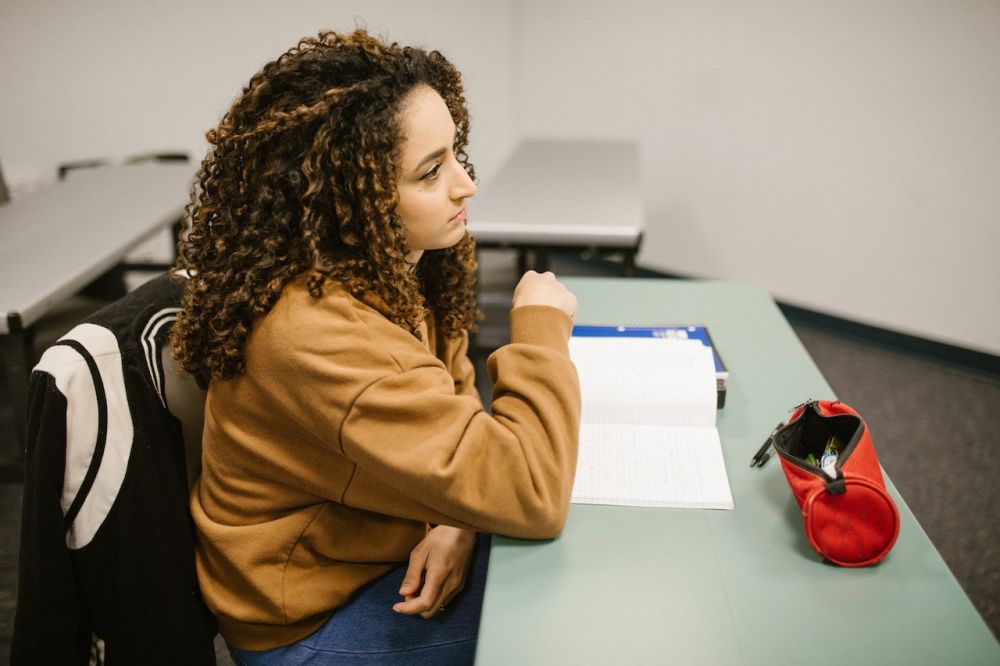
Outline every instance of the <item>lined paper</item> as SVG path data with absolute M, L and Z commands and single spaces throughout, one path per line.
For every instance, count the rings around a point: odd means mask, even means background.
M 574 503 L 730 509 L 734 508 L 716 423 L 716 386 L 714 360 L 710 349 L 695 341 L 645 338 L 575 338 L 570 339 L 570 355 L 577 367 L 581 382 L 582 410 L 579 459 L 572 497 Z

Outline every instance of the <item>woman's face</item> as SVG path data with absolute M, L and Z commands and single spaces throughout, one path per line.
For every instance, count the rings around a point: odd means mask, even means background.
M 398 200 L 396 212 L 402 223 L 411 254 L 407 258 L 412 263 L 417 263 L 424 251 L 451 247 L 460 241 L 465 234 L 466 218 L 465 200 L 476 193 L 477 188 L 454 153 L 455 125 L 443 98 L 430 87 L 422 85 L 412 90 L 402 104 L 401 113 L 403 137 L 400 151 L 397 186 Z

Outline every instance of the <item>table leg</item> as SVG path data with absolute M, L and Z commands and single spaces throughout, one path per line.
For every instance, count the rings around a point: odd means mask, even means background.
M 634 277 L 636 273 L 636 252 L 633 250 L 628 250 L 624 252 L 622 271 L 623 277 Z
M 13 411 L 14 440 L 5 438 L 0 447 L 0 468 L 22 468 L 26 431 L 27 400 L 28 382 L 32 357 L 31 350 L 26 333 L 21 326 L 20 320 L 15 314 L 8 317 L 9 333 L 0 334 L 0 364 L 3 368 Z
M 517 276 L 519 277 L 525 273 L 529 269 L 528 250 L 522 248 L 518 248 L 517 253 Z
M 543 273 L 549 271 L 550 267 L 549 252 L 542 249 L 536 249 L 533 253 L 533 269 L 539 273 Z

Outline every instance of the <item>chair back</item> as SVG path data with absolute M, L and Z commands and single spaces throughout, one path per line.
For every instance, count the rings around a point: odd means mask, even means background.
M 167 409 L 180 422 L 184 445 L 188 484 L 191 488 L 201 471 L 201 447 L 205 402 L 205 390 L 199 387 L 193 377 L 181 368 L 171 352 L 169 346 L 165 345 L 160 348 L 162 366 L 164 371 L 164 394 Z

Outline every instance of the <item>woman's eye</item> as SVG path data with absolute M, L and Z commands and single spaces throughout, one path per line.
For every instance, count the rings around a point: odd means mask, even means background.
M 435 164 L 428 172 L 421 177 L 421 180 L 433 180 L 438 177 L 441 164 Z

